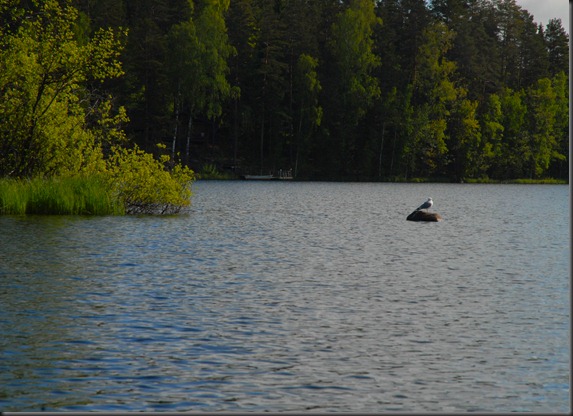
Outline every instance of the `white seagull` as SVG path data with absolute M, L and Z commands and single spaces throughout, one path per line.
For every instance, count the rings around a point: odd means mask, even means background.
M 433 202 L 432 198 L 428 198 L 425 202 L 416 209 L 416 211 L 418 211 L 422 209 L 426 209 L 426 210 L 433 206 Z

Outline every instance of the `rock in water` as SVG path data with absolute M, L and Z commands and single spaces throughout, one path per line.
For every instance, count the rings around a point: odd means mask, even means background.
M 419 210 L 417 210 L 413 212 L 407 217 L 407 220 L 412 221 L 418 221 L 437 222 L 442 220 L 442 217 L 437 213 L 431 213 Z

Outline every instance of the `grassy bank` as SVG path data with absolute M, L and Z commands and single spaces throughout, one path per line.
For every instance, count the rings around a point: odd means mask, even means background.
M 413 178 L 393 177 L 383 181 L 384 182 L 413 183 L 456 183 L 479 184 L 569 184 L 568 180 L 562 179 L 545 178 L 543 179 L 500 179 L 478 178 L 465 178 L 460 181 L 454 181 L 450 178 L 444 177 L 425 177 L 421 178 L 417 177 Z
M 109 186 L 101 179 L 97 177 L 76 177 L 72 178 L 60 178 L 23 180 L 5 179 L 0 179 L 0 214 L 7 215 L 41 214 L 46 215 L 119 215 L 124 214 L 124 207 L 111 194 Z
M 491 184 L 568 184 L 568 180 L 547 178 L 548 179 L 522 179 L 500 180 L 478 179 L 468 179 L 464 182 L 468 183 Z

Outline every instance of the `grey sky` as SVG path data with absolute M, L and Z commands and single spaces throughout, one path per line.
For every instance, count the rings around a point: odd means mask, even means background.
M 551 18 L 560 18 L 563 26 L 566 32 L 569 33 L 569 4 L 568 0 L 516 0 L 516 3 L 524 9 L 528 10 L 534 17 L 534 21 L 541 23 L 545 26 Z

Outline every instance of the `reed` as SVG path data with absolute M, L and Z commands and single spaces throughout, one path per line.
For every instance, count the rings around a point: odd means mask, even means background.
M 9 215 L 24 215 L 28 214 L 57 215 L 121 215 L 125 213 L 123 206 L 112 196 L 111 191 L 105 180 L 97 177 L 80 177 L 21 180 L 9 179 L 0 180 L 0 214 Z
M 548 178 L 546 179 L 517 179 L 512 181 L 508 181 L 508 183 L 525 184 L 568 184 L 568 180 L 558 179 Z

